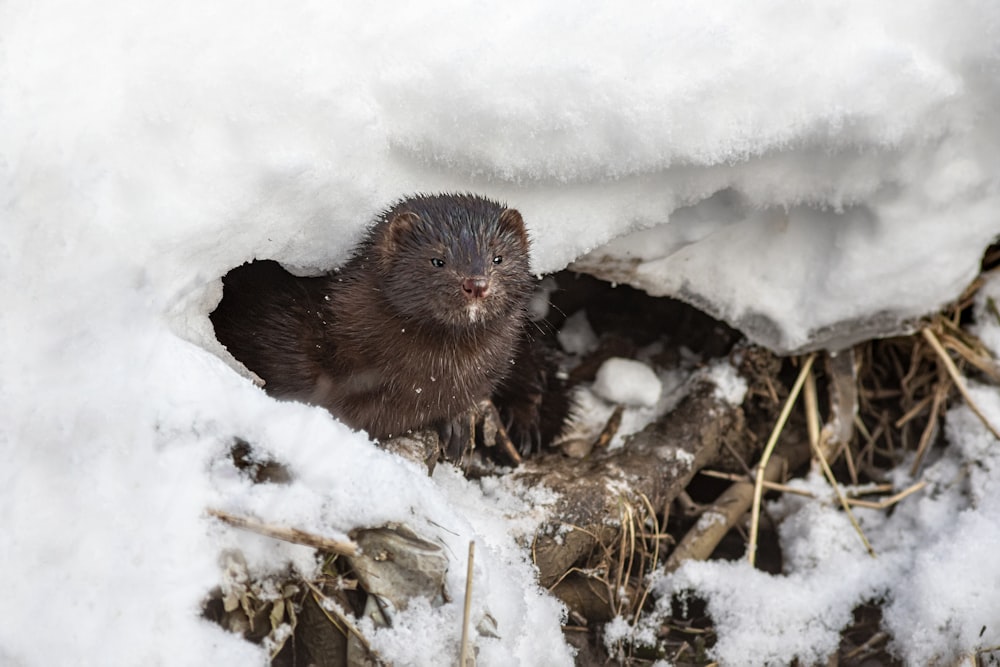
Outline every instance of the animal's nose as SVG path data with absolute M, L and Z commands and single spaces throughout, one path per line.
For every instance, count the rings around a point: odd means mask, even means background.
M 489 282 L 485 277 L 479 276 L 465 278 L 462 283 L 462 288 L 467 297 L 473 299 L 480 299 L 487 295 L 489 288 Z

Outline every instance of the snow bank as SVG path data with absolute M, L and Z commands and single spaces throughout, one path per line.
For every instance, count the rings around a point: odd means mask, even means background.
M 535 231 L 536 269 L 551 272 L 571 262 L 600 274 L 694 301 L 778 349 L 841 343 L 888 329 L 953 297 L 973 275 L 980 252 L 999 231 L 1000 136 L 992 113 L 1000 96 L 1000 10 L 991 2 L 864 3 L 722 2 L 707 8 L 685 1 L 621 8 L 586 2 L 571 13 L 522 1 L 486 8 L 446 2 L 374 2 L 354 11 L 304 4 L 276 9 L 262 2 L 181 7 L 150 0 L 121 9 L 117 3 L 97 3 L 78 15 L 46 2 L 4 7 L 4 105 L 6 170 L 20 193 L 15 205 L 30 207 L 41 196 L 56 220 L 73 219 L 81 234 L 95 224 L 157 249 L 158 265 L 180 260 L 177 270 L 160 271 L 159 290 L 174 300 L 243 259 L 265 255 L 305 268 L 327 267 L 341 259 L 376 211 L 408 192 L 473 189 L 517 204 Z M 597 248 L 629 232 L 635 233 L 607 248 Z
M 981 248 L 998 230 L 997 38 L 1000 10 L 990 2 L 862 3 L 662 3 L 623 9 L 591 2 L 568 9 L 517 1 L 491 7 L 449 2 L 369 2 L 358 8 L 329 4 L 95 2 L 77 8 L 51 0 L 0 3 L 0 334 L 0 445 L 5 463 L 0 486 L 0 585 L 7 593 L 0 628 L 0 662 L 18 664 L 205 664 L 254 664 L 264 656 L 198 618 L 202 597 L 218 581 L 220 553 L 233 545 L 257 556 L 257 567 L 311 566 L 310 554 L 219 528 L 202 515 L 208 505 L 243 509 L 329 535 L 387 519 L 421 521 L 457 555 L 471 538 L 482 542 L 476 610 L 498 618 L 502 639 L 480 644 L 482 663 L 568 663 L 556 606 L 533 586 L 530 568 L 475 484 L 426 479 L 316 410 L 270 400 L 217 359 L 207 315 L 219 297 L 218 276 L 251 257 L 270 257 L 307 271 L 342 261 L 377 210 L 414 191 L 473 190 L 516 204 L 533 230 L 536 270 L 554 271 L 630 231 L 644 234 L 581 261 L 593 270 L 702 303 L 763 341 L 784 348 L 841 341 L 935 307 L 971 278 Z M 414 661 L 454 656 L 459 567 L 448 576 L 455 603 L 402 624 L 379 642 L 389 656 L 413 628 L 435 628 L 409 644 Z M 236 435 L 287 463 L 298 481 L 285 489 L 251 489 L 226 473 L 225 452 Z

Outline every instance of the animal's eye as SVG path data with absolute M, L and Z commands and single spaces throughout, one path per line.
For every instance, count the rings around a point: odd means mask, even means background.
M 434 267 L 439 268 L 441 268 L 445 266 L 445 261 L 439 258 L 433 258 L 431 259 L 431 263 Z
M 502 255 L 498 255 L 493 258 L 493 262 L 494 264 L 498 264 L 502 263 L 503 259 Z

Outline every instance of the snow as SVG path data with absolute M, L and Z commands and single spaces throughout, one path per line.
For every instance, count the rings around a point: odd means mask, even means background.
M 264 653 L 200 618 L 201 602 L 220 579 L 226 551 L 238 548 L 254 572 L 314 571 L 312 552 L 227 528 L 205 516 L 211 506 L 336 537 L 358 527 L 403 521 L 454 555 L 447 582 L 453 601 L 438 609 L 414 605 L 374 643 L 397 663 L 443 664 L 456 656 L 467 543 L 477 541 L 473 618 L 496 617 L 500 639 L 478 639 L 480 664 L 568 664 L 573 660 L 559 630 L 562 608 L 536 586 L 528 557 L 515 541 L 539 522 L 546 500 L 521 490 L 491 490 L 443 468 L 430 478 L 314 408 L 270 399 L 224 362 L 207 317 L 220 295 L 219 276 L 252 257 L 274 258 L 299 271 L 326 269 L 343 260 L 376 212 L 408 192 L 469 190 L 506 200 L 523 213 L 532 233 L 534 270 L 547 273 L 577 262 L 659 293 L 673 293 L 698 303 L 778 349 L 841 343 L 934 309 L 969 282 L 984 247 L 1000 230 L 1000 138 L 993 112 L 999 100 L 1000 8 L 987 1 L 903 3 L 669 2 L 628 8 L 589 2 L 567 9 L 518 0 L 496 5 L 382 0 L 355 7 L 322 4 L 94 2 L 78 7 L 50 0 L 0 3 L 0 337 L 0 517 L 1 661 L 5 664 L 264 664 Z M 857 558 L 850 544 L 800 574 L 816 594 L 813 615 L 793 584 L 782 589 L 807 619 L 818 646 L 827 646 L 848 601 L 878 590 L 890 596 L 885 619 L 910 665 L 931 654 L 919 636 L 943 636 L 942 651 L 1000 642 L 996 608 L 971 585 L 996 582 L 996 493 L 971 499 L 958 493 L 960 472 L 983 436 L 961 407 L 948 416 L 953 447 L 934 466 L 937 493 L 910 500 L 885 523 L 877 567 Z M 226 463 L 235 436 L 288 467 L 293 483 L 252 485 Z M 699 565 L 677 573 L 712 598 L 731 578 L 724 566 Z M 735 651 L 751 618 L 726 616 L 716 598 L 721 652 Z M 996 466 L 988 457 L 966 481 L 992 488 Z M 980 390 L 983 407 L 997 418 L 996 398 Z M 857 569 L 857 580 L 833 572 L 833 562 Z M 747 581 L 773 581 L 731 565 Z
M 680 361 L 678 367 L 660 368 L 655 373 L 647 363 L 650 349 L 638 354 L 644 361 L 614 358 L 610 367 L 603 363 L 593 383 L 580 382 L 572 390 L 574 416 L 569 425 L 569 430 L 562 439 L 592 442 L 598 438 L 617 409 L 621 407 L 620 424 L 607 446 L 610 451 L 624 446 L 628 437 L 644 428 L 656 419 L 674 408 L 696 385 L 700 375 L 692 373 L 692 366 L 698 361 L 694 355 Z M 669 450 L 672 455 L 681 456 L 684 452 Z
M 722 663 L 759 664 L 789 662 L 793 656 L 806 663 L 823 662 L 838 647 L 840 630 L 850 623 L 853 608 L 870 600 L 885 600 L 883 626 L 894 638 L 892 649 L 907 665 L 948 664 L 961 655 L 1000 644 L 1000 612 L 995 593 L 1000 583 L 1000 564 L 995 557 L 1000 538 L 996 489 L 1000 481 L 1000 459 L 993 440 L 967 406 L 948 412 L 950 448 L 924 474 L 932 485 L 918 497 L 904 500 L 888 519 L 880 512 L 857 510 L 861 525 L 878 555 L 874 560 L 867 555 L 848 520 L 823 491 L 824 481 L 818 475 L 807 480 L 805 487 L 828 498 L 827 503 L 786 494 L 772 511 L 783 519 L 780 532 L 785 571 L 779 577 L 755 570 L 744 561 L 689 563 L 658 583 L 664 613 L 669 613 L 670 593 L 694 590 L 705 599 L 720 636 L 712 655 Z M 1000 399 L 994 390 L 976 392 L 976 400 L 996 424 L 1000 422 Z M 961 468 L 979 469 L 983 479 L 965 480 Z M 968 443 L 989 443 L 994 447 L 969 450 Z
M 718 360 L 713 362 L 703 371 L 703 375 L 712 382 L 715 388 L 715 396 L 721 400 L 734 405 L 742 405 L 748 389 L 746 380 L 740 376 L 732 364 L 725 360 Z
M 579 310 L 568 317 L 557 333 L 557 338 L 563 350 L 572 355 L 583 355 L 591 353 L 599 347 L 599 341 L 587 318 L 586 310 Z
M 598 370 L 591 388 L 596 394 L 605 400 L 630 406 L 653 407 L 659 399 L 662 391 L 662 385 L 652 368 L 642 362 L 629 359 L 613 357 L 605 361 Z

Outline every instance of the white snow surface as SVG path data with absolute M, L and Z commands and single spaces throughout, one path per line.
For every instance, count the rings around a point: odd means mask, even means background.
M 742 405 L 748 389 L 747 382 L 736 370 L 733 365 L 726 360 L 719 360 L 709 365 L 704 371 L 704 375 L 715 385 L 715 397 L 734 405 Z
M 444 664 L 456 656 L 467 541 L 478 540 L 473 619 L 491 613 L 502 638 L 478 640 L 480 665 L 571 663 L 559 631 L 561 608 L 535 586 L 528 557 L 514 542 L 532 526 L 543 499 L 514 489 L 500 494 L 441 470 L 433 478 L 387 454 L 318 409 L 271 400 L 219 359 L 207 316 L 219 297 L 219 276 L 252 257 L 270 257 L 302 270 L 325 269 L 343 260 L 377 211 L 411 191 L 477 191 L 520 208 L 533 232 L 535 270 L 554 271 L 628 232 L 632 281 L 653 292 L 682 294 L 779 348 L 835 340 L 836 326 L 857 319 L 894 327 L 899 317 L 932 310 L 971 279 L 983 247 L 998 232 L 1000 141 L 997 125 L 1000 6 L 988 0 L 901 2 L 753 2 L 543 5 L 519 0 L 490 6 L 445 1 L 281 4 L 226 0 L 209 3 L 16 0 L 0 4 L 0 338 L 0 590 L 0 664 L 264 664 L 264 653 L 199 618 L 201 601 L 219 581 L 222 553 L 239 548 L 257 572 L 314 568 L 311 551 L 234 531 L 205 518 L 205 508 L 218 507 L 336 537 L 356 527 L 403 520 L 455 554 L 447 582 L 454 601 L 435 611 L 415 605 L 374 642 L 396 664 Z M 981 595 L 947 608 L 922 608 L 923 597 L 942 593 L 932 574 L 956 547 L 942 542 L 908 565 L 884 556 L 886 572 L 924 573 L 927 587 L 894 596 L 886 616 L 891 629 L 915 620 L 963 645 L 979 630 Z M 991 532 L 997 512 L 920 500 L 930 514 L 896 513 L 897 523 L 938 522 L 956 545 Z M 296 479 L 291 485 L 250 485 L 225 462 L 234 435 L 286 464 Z M 998 642 L 995 612 L 981 641 Z M 904 638 L 901 653 L 927 654 Z
M 557 333 L 558 340 L 563 350 L 572 355 L 584 355 L 592 352 L 599 347 L 599 339 L 590 324 L 585 310 L 580 310 L 568 317 Z
M 653 369 L 642 362 L 623 358 L 613 357 L 605 361 L 598 370 L 591 388 L 597 395 L 610 402 L 642 407 L 653 407 L 661 396 L 662 384 Z

